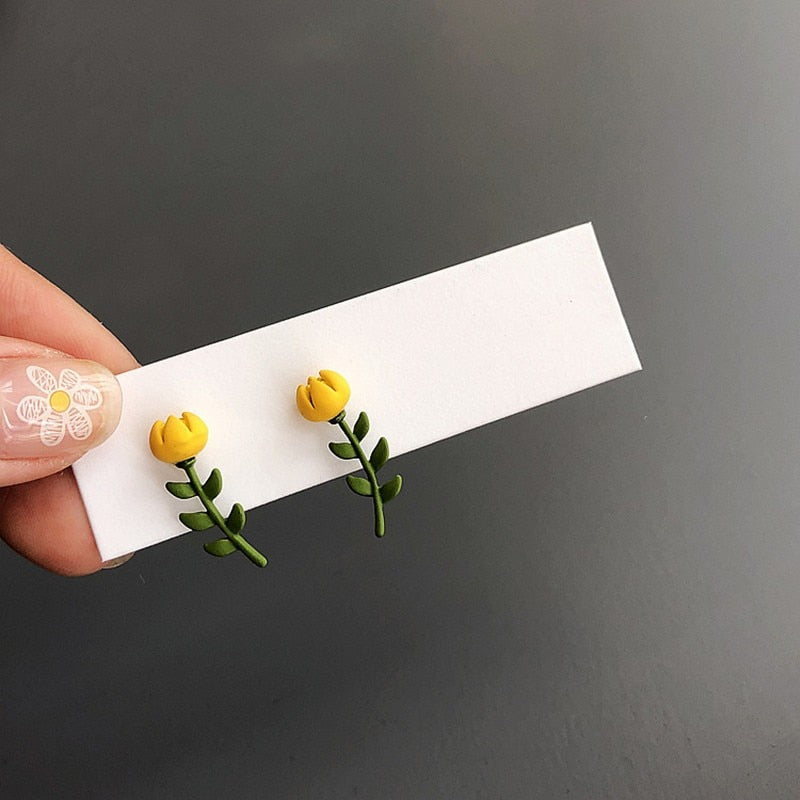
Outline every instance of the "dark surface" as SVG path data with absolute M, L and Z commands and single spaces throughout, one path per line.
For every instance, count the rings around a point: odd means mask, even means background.
M 338 481 L 253 512 L 247 529 L 271 557 L 269 571 L 208 558 L 191 535 L 148 550 L 120 569 L 79 580 L 54 577 L 1 549 L 0 794 L 3 798 L 608 798 L 797 798 L 800 784 L 800 537 L 798 533 L 798 273 L 800 8 L 796 2 L 565 1 L 428 3 L 0 2 L 0 239 L 90 309 L 147 362 L 591 219 L 646 371 L 396 459 L 408 482 L 382 542 L 371 537 L 365 510 Z

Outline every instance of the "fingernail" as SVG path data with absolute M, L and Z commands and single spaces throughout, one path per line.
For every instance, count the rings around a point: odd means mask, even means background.
M 112 569 L 116 568 L 122 565 L 131 559 L 136 553 L 131 553 L 126 555 L 115 558 L 105 562 L 103 562 L 102 567 L 103 570 Z
M 117 426 L 121 410 L 121 391 L 117 380 L 109 370 L 91 361 L 62 358 L 0 358 L 0 458 L 78 457 L 107 438 Z

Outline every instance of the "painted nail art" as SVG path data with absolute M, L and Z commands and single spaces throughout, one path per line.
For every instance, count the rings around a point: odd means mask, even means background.
M 14 359 L 0 359 L 0 458 L 68 457 L 81 455 L 107 438 L 118 424 L 121 408 L 121 393 L 118 382 L 109 370 L 91 361 L 68 359 Z

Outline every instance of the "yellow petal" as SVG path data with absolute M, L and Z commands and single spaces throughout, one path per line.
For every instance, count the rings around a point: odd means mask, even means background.
M 183 418 L 178 418 L 170 414 L 165 424 L 164 439 L 165 443 L 172 445 L 188 441 L 191 437 L 191 432 L 183 420 Z
M 340 395 L 342 406 L 343 408 L 349 400 L 351 391 L 349 384 L 343 376 L 335 371 L 324 369 L 319 372 L 321 379 L 329 386 Z
M 181 418 L 188 429 L 193 435 L 208 435 L 208 429 L 204 421 L 198 416 L 192 412 L 184 411 Z
M 308 386 L 298 385 L 296 393 L 296 403 L 298 410 L 303 417 L 308 420 L 313 422 L 326 421 L 321 418 L 311 402 Z
M 149 438 L 149 443 L 151 451 L 156 458 L 160 458 L 159 453 L 163 451 L 164 441 L 164 431 L 165 423 L 158 419 L 151 427 Z
M 151 431 L 151 437 L 156 437 L 158 441 L 163 443 L 164 437 L 164 432 L 165 424 L 162 420 L 157 420 L 153 425 Z
M 320 379 L 315 379 L 310 382 L 309 389 L 312 403 L 320 416 L 327 420 L 329 420 L 336 416 L 342 409 L 344 404 L 340 402 L 340 398 L 334 389 Z

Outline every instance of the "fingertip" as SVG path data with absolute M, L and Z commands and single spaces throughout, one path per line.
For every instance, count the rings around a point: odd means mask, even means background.
M 80 576 L 90 574 L 102 569 L 104 565 L 97 548 L 88 518 L 71 469 L 27 483 L 0 489 L 0 530 L 7 543 L 22 556 L 50 571 L 64 576 Z
M 129 561 L 136 553 L 128 553 L 128 554 L 106 561 L 102 563 L 102 569 L 105 570 L 116 569 Z

